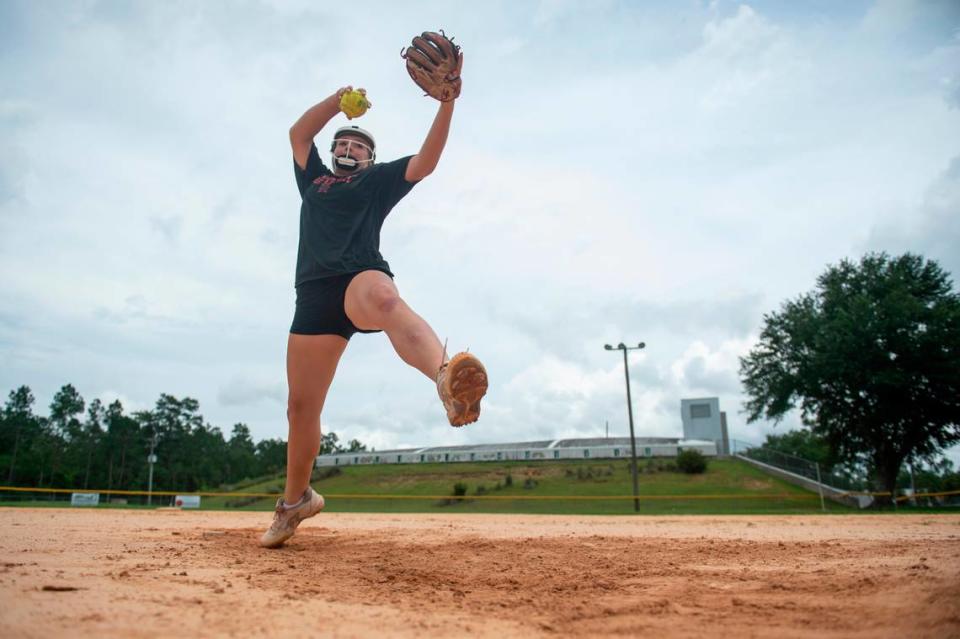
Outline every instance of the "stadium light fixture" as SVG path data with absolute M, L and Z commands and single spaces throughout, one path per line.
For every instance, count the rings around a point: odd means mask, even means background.
M 621 342 L 615 347 L 605 343 L 604 349 L 609 351 L 616 350 L 623 350 L 627 395 L 628 414 L 629 420 L 631 445 L 632 459 L 632 472 L 634 503 L 635 512 L 639 512 L 639 500 L 638 477 L 636 446 L 633 416 L 632 411 L 632 400 L 631 395 L 627 354 L 629 350 L 638 350 L 642 349 L 646 346 L 644 342 L 639 342 L 637 346 L 633 347 L 626 346 Z

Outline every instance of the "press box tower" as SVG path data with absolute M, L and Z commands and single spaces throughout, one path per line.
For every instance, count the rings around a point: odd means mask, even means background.
M 706 440 L 715 442 L 717 447 L 717 454 L 724 456 L 729 455 L 729 440 L 725 413 L 720 411 L 719 404 L 719 398 L 713 397 L 711 398 L 681 399 L 681 408 L 684 439 Z

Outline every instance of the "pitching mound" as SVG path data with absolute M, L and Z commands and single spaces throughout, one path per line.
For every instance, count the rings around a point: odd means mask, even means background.
M 268 513 L 30 509 L 0 509 L 0 637 L 292 636 L 479 636 L 483 637 L 637 635 L 662 637 L 743 636 L 810 637 L 960 637 L 960 516 L 570 517 L 547 516 L 322 514 L 306 523 L 286 547 L 273 551 L 257 548 L 256 541 L 269 522 Z

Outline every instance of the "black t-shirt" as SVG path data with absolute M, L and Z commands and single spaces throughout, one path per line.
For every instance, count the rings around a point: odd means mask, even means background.
M 372 269 L 382 270 L 392 274 L 387 263 L 379 251 L 380 231 L 387 214 L 416 184 L 407 182 L 404 175 L 411 156 L 386 163 L 375 164 L 354 174 L 336 177 L 321 161 L 316 146 L 312 144 L 305 171 L 294 162 L 296 182 L 302 198 L 300 218 L 300 234 L 295 283 L 296 287 L 309 280 Z

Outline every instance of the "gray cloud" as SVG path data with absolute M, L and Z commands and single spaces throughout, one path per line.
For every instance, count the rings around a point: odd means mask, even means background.
M 489 312 L 493 319 L 523 335 L 545 352 L 562 353 L 579 361 L 587 361 L 595 359 L 581 354 L 580 346 L 593 342 L 599 349 L 606 343 L 646 341 L 650 347 L 657 348 L 656 339 L 671 336 L 671 341 L 686 341 L 721 336 L 743 339 L 756 326 L 763 311 L 763 296 L 759 294 L 742 294 L 730 298 L 668 301 L 608 301 L 598 304 L 589 301 L 589 293 L 585 291 L 580 295 L 573 295 L 571 299 L 527 299 L 521 307 L 492 307 Z
M 923 51 L 944 42 L 949 42 L 955 37 L 960 24 L 960 6 L 952 0 L 924 0 L 920 1 L 886 0 L 877 0 L 864 16 L 862 27 L 866 33 L 881 37 L 895 46 L 909 47 Z
M 219 389 L 217 397 L 219 403 L 225 406 L 245 406 L 263 401 L 267 401 L 277 404 L 282 404 L 286 398 L 286 388 L 283 382 L 260 382 L 242 377 L 235 377 Z
M 940 265 L 952 274 L 955 284 L 960 280 L 960 185 L 960 156 L 955 156 L 945 170 L 928 188 L 920 206 L 917 210 L 909 210 L 896 220 L 884 222 L 873 227 L 866 242 L 866 248 L 870 250 L 880 250 L 892 253 L 915 252 L 938 261 Z
M 36 121 L 35 114 L 28 103 L 0 98 L 0 208 L 0 214 L 14 214 L 15 210 L 12 205 L 22 197 L 26 179 L 29 173 L 28 155 L 22 144 L 22 132 L 35 125 Z
M 689 361 L 683 369 L 683 373 L 687 387 L 692 394 L 701 394 L 709 396 L 720 396 L 729 397 L 737 394 L 741 391 L 740 381 L 736 371 L 726 370 L 711 370 L 703 357 L 695 357 Z
M 151 226 L 170 244 L 177 244 L 183 222 L 182 217 L 176 216 L 169 216 L 165 217 L 150 217 Z
M 946 100 L 955 108 L 960 108 L 960 74 L 951 80 L 946 89 Z

